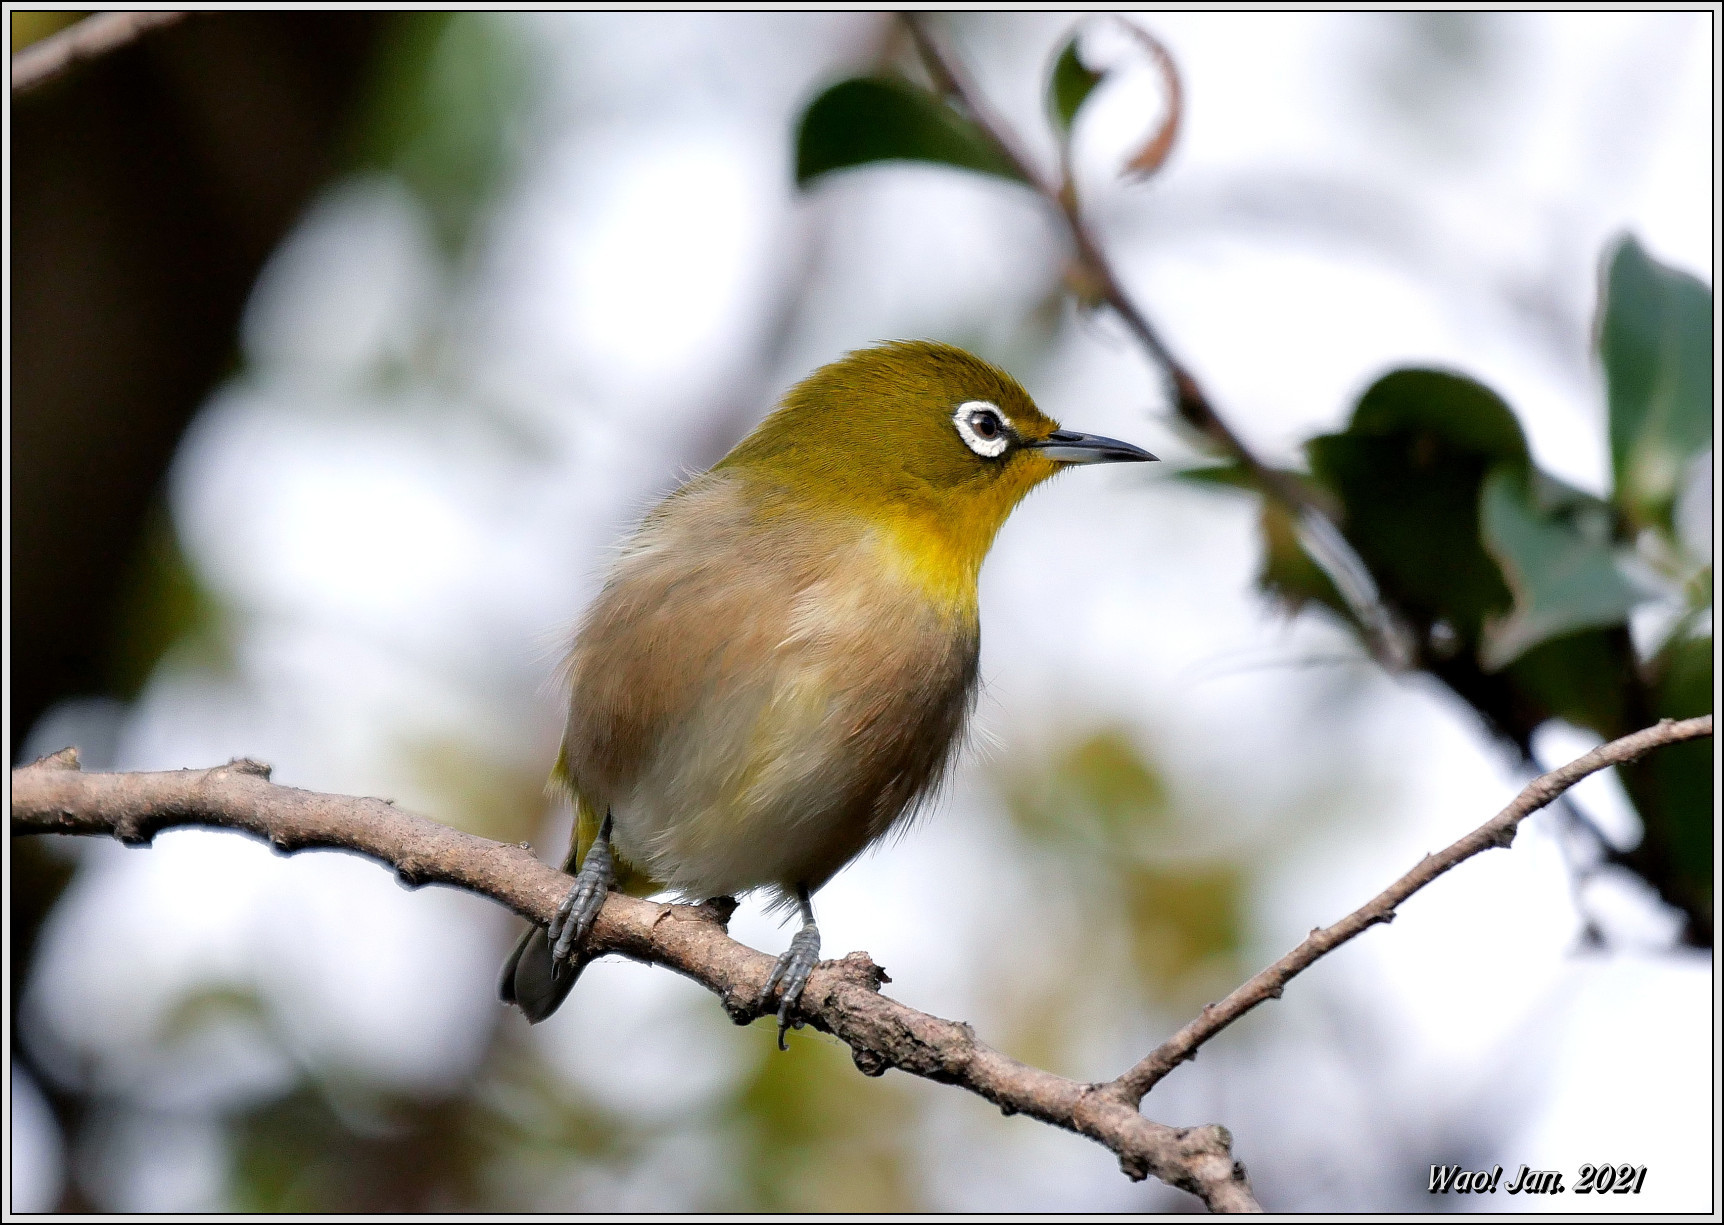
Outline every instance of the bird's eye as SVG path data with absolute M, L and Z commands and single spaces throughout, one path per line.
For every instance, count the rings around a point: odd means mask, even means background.
M 953 417 L 953 423 L 963 441 L 973 452 L 986 458 L 996 458 L 1005 451 L 1010 441 L 1010 424 L 996 405 L 985 401 L 969 401 L 959 406 Z

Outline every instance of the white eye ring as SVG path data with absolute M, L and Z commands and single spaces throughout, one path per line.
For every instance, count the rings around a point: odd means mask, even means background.
M 997 405 L 983 400 L 971 400 L 959 405 L 952 417 L 953 424 L 965 444 L 975 453 L 987 458 L 996 458 L 1006 450 L 1010 442 L 1011 423 Z M 994 433 L 990 438 L 980 434 L 972 420 L 979 416 L 992 419 Z

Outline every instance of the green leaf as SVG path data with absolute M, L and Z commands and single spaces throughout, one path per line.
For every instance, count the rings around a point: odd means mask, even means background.
M 1621 778 L 1644 823 L 1643 841 L 1628 855 L 1628 863 L 1654 884 L 1661 896 L 1688 915 L 1687 940 L 1703 947 L 1710 943 L 1713 910 L 1714 774 L 1714 748 L 1710 737 L 1660 748 L 1620 768 Z M 1681 719 L 1714 712 L 1712 636 L 1674 638 L 1652 662 L 1654 711 L 1640 713 L 1635 722 L 1643 725 L 1653 717 Z
M 1423 434 L 1446 445 L 1447 449 L 1502 460 L 1526 462 L 1528 453 L 1525 437 L 1512 411 L 1493 390 L 1466 376 L 1442 370 L 1405 368 L 1386 373 L 1362 396 L 1347 430 L 1351 435 L 1377 437 L 1405 437 Z
M 1709 739 L 1668 746 L 1650 755 L 1641 763 L 1658 793 L 1674 867 L 1680 882 L 1678 887 L 1689 890 L 1690 905 L 1705 913 L 1711 905 L 1714 789 L 1713 748 Z M 1679 638 L 1667 646 L 1658 659 L 1657 715 L 1662 718 L 1683 719 L 1714 712 L 1714 661 L 1712 636 Z
M 517 128 L 537 89 L 537 65 L 532 49 L 506 21 L 491 13 L 421 13 L 404 15 L 384 43 L 377 72 L 356 129 L 355 161 L 393 173 L 410 187 L 427 209 L 446 252 L 458 254 L 505 184 L 518 161 Z
M 902 79 L 869 77 L 844 80 L 821 93 L 804 111 L 796 138 L 796 181 L 804 189 L 816 178 L 832 172 L 880 161 L 921 161 L 951 166 L 1023 182 L 1023 177 L 980 127 L 926 90 Z
M 1074 35 L 1065 45 L 1053 67 L 1047 86 L 1047 105 L 1054 122 L 1062 134 L 1068 134 L 1077 113 L 1097 85 L 1103 80 L 1105 73 L 1093 71 L 1082 62 L 1078 50 L 1078 38 Z
M 1574 631 L 1534 645 L 1500 671 L 1487 674 L 1474 656 L 1450 661 L 1445 677 L 1497 727 L 1512 738 L 1528 738 L 1545 719 L 1560 718 L 1578 727 L 1589 728 L 1608 741 L 1640 728 L 1629 712 L 1629 697 L 1637 683 L 1635 655 L 1625 626 Z
M 1483 550 L 1478 523 L 1480 490 L 1487 471 L 1501 463 L 1524 469 L 1528 463 L 1525 440 L 1511 411 L 1490 389 L 1462 376 L 1436 370 L 1404 369 L 1383 376 L 1361 399 L 1345 432 L 1313 438 L 1306 446 L 1314 477 L 1342 504 L 1342 529 L 1380 586 L 1384 599 L 1410 618 L 1420 635 L 1443 622 L 1458 636 L 1458 647 L 1475 649 L 1486 616 L 1508 610 L 1513 600 L 1495 561 Z
M 1534 503 L 1533 489 L 1524 472 L 1505 465 L 1497 467 L 1487 476 L 1481 492 L 1480 525 L 1485 547 L 1500 565 L 1513 595 L 1513 606 L 1507 616 L 1486 618 L 1479 656 L 1485 671 L 1497 671 L 1541 642 L 1578 630 L 1624 624 L 1640 597 L 1619 570 L 1612 552 L 1608 522 L 1586 513 L 1590 508 L 1571 500 L 1566 513 L 1547 513 Z
M 1598 350 L 1606 375 L 1616 502 L 1636 524 L 1670 527 L 1672 510 L 1688 460 L 1712 442 L 1712 304 L 1710 291 L 1696 278 L 1654 261 L 1632 237 L 1624 236 L 1610 256 L 1598 330 Z

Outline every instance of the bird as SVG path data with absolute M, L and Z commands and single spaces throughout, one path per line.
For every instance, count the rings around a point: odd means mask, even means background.
M 553 779 L 573 800 L 575 830 L 563 869 L 576 877 L 549 927 L 529 926 L 503 968 L 498 994 L 537 1024 L 558 1008 L 583 967 L 582 944 L 612 887 L 641 896 L 668 891 L 693 902 L 765 890 L 771 907 L 798 912 L 802 924 L 776 963 L 755 1010 L 766 1014 L 776 993 L 779 1049 L 820 952 L 811 895 L 864 850 L 926 806 L 950 771 L 978 692 L 979 570 L 1003 522 L 1030 490 L 1070 466 L 1156 459 L 1131 443 L 1061 428 L 1005 370 L 946 343 L 913 339 L 861 348 L 811 373 L 715 466 L 688 479 L 648 512 L 617 553 L 604 585 L 578 624 L 562 670 L 570 701 Z

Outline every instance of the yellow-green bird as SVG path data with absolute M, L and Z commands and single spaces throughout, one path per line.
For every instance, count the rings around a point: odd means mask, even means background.
M 857 351 L 807 377 L 725 458 L 663 499 L 624 544 L 605 585 L 579 626 L 565 665 L 571 703 L 555 775 L 575 801 L 576 831 L 564 871 L 581 866 L 550 930 L 530 928 L 504 967 L 499 993 L 536 1023 L 554 1012 L 579 974 L 581 944 L 612 886 L 642 894 L 668 890 L 698 900 L 769 888 L 778 904 L 798 906 L 803 923 L 764 989 L 762 1009 L 778 994 L 779 1045 L 820 950 L 809 895 L 931 796 L 952 761 L 977 691 L 979 567 L 1008 514 L 1032 488 L 1069 465 L 1155 459 L 1130 443 L 1060 429 L 1003 370 L 949 345 L 915 340 Z

